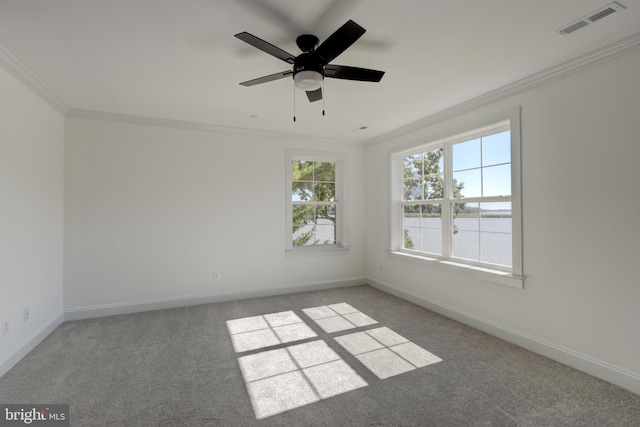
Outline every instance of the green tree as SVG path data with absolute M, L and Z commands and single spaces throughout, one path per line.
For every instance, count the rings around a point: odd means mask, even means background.
M 414 200 L 416 201 L 440 199 L 444 199 L 445 193 L 443 158 L 444 152 L 442 148 L 438 148 L 433 150 L 405 157 L 403 160 L 404 166 L 404 201 L 410 201 Z M 433 204 L 421 204 L 419 215 L 423 217 L 440 214 L 440 208 Z M 464 183 L 453 179 L 453 194 L 454 198 L 463 198 L 462 190 L 464 189 Z M 415 245 L 405 229 L 404 238 L 404 248 L 413 248 Z M 453 214 L 455 220 L 456 214 L 461 210 L 465 209 L 465 203 L 456 203 Z M 457 233 L 457 226 L 454 224 L 453 234 Z
M 414 249 L 415 247 L 414 243 L 409 233 L 409 231 L 408 229 L 404 229 L 404 248 L 407 249 Z

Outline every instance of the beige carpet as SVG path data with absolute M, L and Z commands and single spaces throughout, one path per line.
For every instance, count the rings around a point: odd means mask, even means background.
M 353 287 L 102 318 L 64 323 L 0 380 L 0 403 L 69 404 L 71 426 L 250 426 L 370 426 L 640 426 L 640 396 L 470 328 L 367 286 Z

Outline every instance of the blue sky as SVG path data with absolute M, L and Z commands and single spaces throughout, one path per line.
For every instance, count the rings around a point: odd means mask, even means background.
M 452 145 L 452 164 L 453 178 L 465 184 L 462 193 L 464 197 L 497 196 L 511 196 L 510 136 L 510 130 L 495 134 Z M 501 204 L 493 203 L 491 207 L 495 209 L 510 209 L 510 203 Z

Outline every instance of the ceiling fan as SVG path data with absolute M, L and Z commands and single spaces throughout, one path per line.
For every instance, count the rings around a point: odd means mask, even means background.
M 315 35 L 304 34 L 297 37 L 296 42 L 302 53 L 297 57 L 247 32 L 242 32 L 234 36 L 239 39 L 273 56 L 293 65 L 292 70 L 284 71 L 239 83 L 244 86 L 251 86 L 277 80 L 292 75 L 297 88 L 305 91 L 310 102 L 322 100 L 322 82 L 325 77 L 359 81 L 380 82 L 385 72 L 363 68 L 330 64 L 330 62 L 340 55 L 365 33 L 365 29 L 350 19 L 318 46 L 319 40 Z

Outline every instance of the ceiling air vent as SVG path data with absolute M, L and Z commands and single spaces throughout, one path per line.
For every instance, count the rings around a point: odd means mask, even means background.
M 577 20 L 555 31 L 560 34 L 566 36 L 576 31 L 581 29 L 617 12 L 620 12 L 626 9 L 626 7 L 617 2 L 613 2 Z

